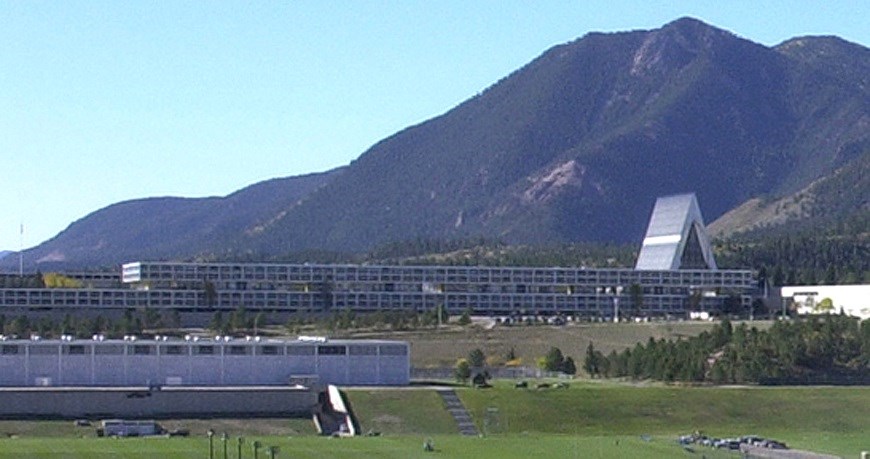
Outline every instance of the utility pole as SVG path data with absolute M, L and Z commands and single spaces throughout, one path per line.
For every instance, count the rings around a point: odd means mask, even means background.
M 214 430 L 210 429 L 206 432 L 209 442 L 209 459 L 214 459 L 214 457 L 213 438 L 215 434 Z
M 613 296 L 613 300 L 614 308 L 613 312 L 614 318 L 614 323 L 619 323 L 619 297 L 623 291 L 623 286 L 617 286 L 612 288 L 611 292 Z
M 23 277 L 23 246 L 24 230 L 24 226 L 23 221 L 20 226 L 20 232 L 19 255 L 19 277 Z

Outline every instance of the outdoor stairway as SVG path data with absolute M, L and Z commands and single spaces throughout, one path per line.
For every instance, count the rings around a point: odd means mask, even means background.
M 479 432 L 472 420 L 470 415 L 453 389 L 439 389 L 437 392 L 441 397 L 447 410 L 453 417 L 457 424 L 460 434 L 468 436 L 478 436 Z

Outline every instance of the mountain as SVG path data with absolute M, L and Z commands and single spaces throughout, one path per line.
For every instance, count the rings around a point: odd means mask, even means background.
M 787 225 L 811 225 L 815 227 L 835 225 L 849 220 L 861 219 L 865 222 L 856 230 L 865 232 L 870 239 L 870 227 L 866 223 L 870 217 L 870 154 L 866 153 L 830 174 L 814 181 L 804 188 L 796 192 L 776 199 L 762 198 L 753 198 L 727 212 L 709 225 L 708 229 L 712 236 L 727 236 L 735 233 L 756 232 L 767 230 L 776 230 Z M 854 229 L 848 234 L 855 235 Z
M 866 49 L 839 40 L 804 38 L 796 45 L 767 48 L 686 17 L 657 30 L 593 35 L 554 48 L 480 94 L 439 117 L 407 129 L 375 145 L 351 165 L 346 173 L 312 196 L 272 230 L 250 241 L 264 251 L 289 251 L 312 246 L 356 251 L 380 242 L 419 236 L 445 238 L 480 234 L 513 242 L 566 241 L 639 241 L 655 197 L 689 190 L 697 192 L 708 221 L 754 197 L 793 192 L 868 153 L 868 95 L 862 70 L 868 62 Z M 830 71 L 829 62 L 839 62 L 842 70 Z
M 258 183 L 224 197 L 194 198 L 163 197 L 126 201 L 103 208 L 73 223 L 56 237 L 25 253 L 25 260 L 30 263 L 36 262 L 43 271 L 58 267 L 107 267 L 125 261 L 144 259 L 158 260 L 192 256 L 229 243 L 240 234 L 255 234 L 272 219 L 292 210 L 301 200 L 340 174 L 343 168 L 322 173 L 275 179 Z
M 7 256 L 15 252 L 9 251 L 0 251 L 0 259 L 2 259 Z
M 63 258 L 66 262 L 105 264 L 144 258 L 273 256 L 307 250 L 362 251 L 390 241 L 481 237 L 512 243 L 534 244 L 571 241 L 639 242 L 656 196 L 696 191 L 706 220 L 713 221 L 736 208 L 745 209 L 739 218 L 717 221 L 719 234 L 793 221 L 845 218 L 868 210 L 861 189 L 847 186 L 854 180 L 861 182 L 870 150 L 869 49 L 832 37 L 800 37 L 769 48 L 691 18 L 682 18 L 655 30 L 591 34 L 554 48 L 450 111 L 380 141 L 345 168 L 292 197 L 271 195 L 275 206 L 257 203 L 258 214 L 226 210 L 249 207 L 245 197 L 200 200 L 159 199 L 122 203 L 94 213 L 34 250 L 33 259 Z M 772 220 L 752 203 L 771 203 L 800 194 L 812 197 L 813 209 Z

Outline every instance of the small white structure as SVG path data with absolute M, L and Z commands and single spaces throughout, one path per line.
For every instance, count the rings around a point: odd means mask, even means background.
M 861 285 L 830 285 L 808 286 L 781 286 L 781 295 L 784 301 L 791 300 L 797 307 L 798 314 L 837 314 L 843 312 L 848 315 L 858 317 L 862 319 L 870 319 L 870 283 Z M 825 300 L 830 299 L 830 304 Z
M 108 436 L 128 437 L 131 436 L 150 436 L 159 434 L 159 427 L 155 421 L 151 420 L 130 420 L 112 419 L 110 420 L 103 420 L 101 424 L 103 435 Z

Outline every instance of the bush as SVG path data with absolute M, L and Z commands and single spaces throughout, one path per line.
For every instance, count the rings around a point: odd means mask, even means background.
M 472 367 L 477 368 L 484 367 L 486 364 L 486 358 L 482 350 L 478 348 L 476 348 L 469 353 L 468 358 L 468 362 Z
M 470 325 L 471 321 L 470 312 L 466 309 L 462 314 L 458 320 L 458 324 L 462 326 Z
M 467 359 L 462 358 L 457 360 L 455 367 L 454 374 L 455 379 L 459 382 L 466 383 L 471 375 L 471 367 Z

